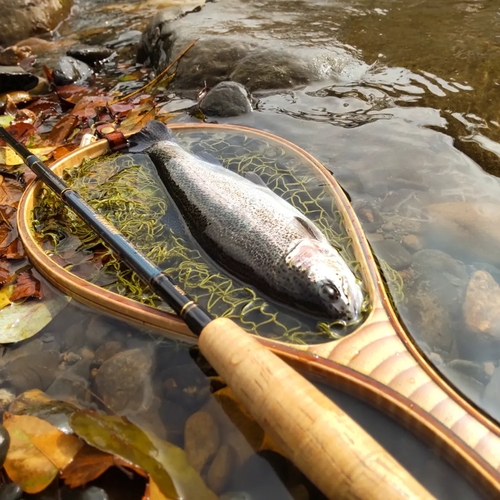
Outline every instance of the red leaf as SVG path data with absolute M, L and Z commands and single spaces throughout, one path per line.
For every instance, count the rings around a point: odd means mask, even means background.
M 30 298 L 35 298 L 39 299 L 42 297 L 41 290 L 41 285 L 39 280 L 33 276 L 31 269 L 20 274 L 15 285 L 14 291 L 10 299 L 12 302 L 23 299 Z

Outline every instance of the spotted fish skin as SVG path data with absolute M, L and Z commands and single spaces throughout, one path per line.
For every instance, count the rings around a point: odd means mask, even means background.
M 363 293 L 354 275 L 336 249 L 332 247 L 318 228 L 297 209 L 267 188 L 219 165 L 204 161 L 188 152 L 173 140 L 170 130 L 161 122 L 151 121 L 142 131 L 129 138 L 129 150 L 146 152 L 156 167 L 160 177 L 184 218 L 193 236 L 210 257 L 230 273 L 272 297 L 280 301 L 309 313 L 330 319 L 351 321 L 360 318 Z

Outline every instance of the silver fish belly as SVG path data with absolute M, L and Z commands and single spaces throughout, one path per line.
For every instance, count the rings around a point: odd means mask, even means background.
M 350 321 L 360 318 L 363 294 L 358 281 L 337 250 L 332 247 L 318 228 L 294 207 L 267 188 L 226 169 L 222 166 L 206 162 L 185 151 L 180 145 L 170 139 L 153 144 L 145 150 L 155 165 L 162 180 L 184 218 L 193 236 L 207 253 L 213 259 L 229 272 L 273 298 L 311 314 L 331 319 Z

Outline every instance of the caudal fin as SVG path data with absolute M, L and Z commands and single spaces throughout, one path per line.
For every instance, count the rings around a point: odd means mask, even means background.
M 129 152 L 137 153 L 145 150 L 157 142 L 169 140 L 172 141 L 173 137 L 169 128 L 161 122 L 153 120 L 147 123 L 145 127 L 138 132 L 129 137 L 128 142 L 128 148 Z

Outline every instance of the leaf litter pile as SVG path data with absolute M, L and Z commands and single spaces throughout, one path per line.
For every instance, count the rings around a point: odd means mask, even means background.
M 158 102 L 165 103 L 161 94 L 155 95 L 154 91 L 158 84 L 167 85 L 176 73 L 168 74 L 178 61 L 195 43 L 191 43 L 176 60 L 152 81 L 139 89 L 125 96 L 110 95 L 101 90 L 72 84 L 58 87 L 54 84 L 51 70 L 43 67 L 50 86 L 50 93 L 40 96 L 31 96 L 25 92 L 12 92 L 0 96 L 0 109 L 3 104 L 3 110 L 0 115 L 0 125 L 48 165 L 81 146 L 86 145 L 99 138 L 97 127 L 103 124 L 111 124 L 123 133 L 138 131 L 151 119 L 166 121 L 173 116 L 158 109 Z M 35 334 L 67 304 L 67 299 L 59 294 L 43 281 L 28 261 L 18 233 L 16 221 L 18 204 L 24 190 L 35 176 L 18 155 L 0 139 L 0 343 L 8 343 L 25 339 Z M 20 325 L 12 331 L 12 324 Z

